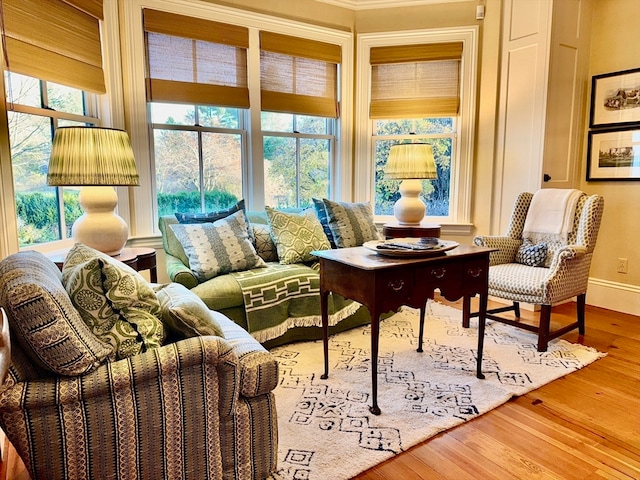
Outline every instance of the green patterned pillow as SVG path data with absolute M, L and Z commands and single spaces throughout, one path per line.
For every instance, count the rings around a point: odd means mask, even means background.
M 309 209 L 299 213 L 288 213 L 279 211 L 267 206 L 265 210 L 267 214 L 271 230 L 277 249 L 280 264 L 289 264 L 315 261 L 316 257 L 310 253 L 314 250 L 329 250 L 331 246 L 321 224 L 314 211 Z
M 160 319 L 160 306 L 154 291 L 142 276 L 133 269 L 105 254 L 81 244 L 76 244 L 70 251 L 65 259 L 62 274 L 64 285 L 76 309 L 95 335 L 113 348 L 115 359 L 126 358 L 160 346 L 165 337 L 163 325 Z
M 211 335 L 224 337 L 222 330 L 214 314 L 200 298 L 181 284 L 173 283 L 162 286 L 156 293 L 160 304 L 164 323 L 177 337 L 182 338 Z
M 361 246 L 364 242 L 382 239 L 378 231 L 374 222 L 369 203 L 358 203 L 336 202 L 323 198 L 326 208 L 330 226 L 337 248 Z
M 201 283 L 213 277 L 235 271 L 241 271 L 266 266 L 264 260 L 258 256 L 249 236 L 246 218 L 243 211 L 239 211 L 229 216 L 212 223 L 188 224 L 174 224 L 170 226 L 183 247 L 188 258 L 190 267 Z

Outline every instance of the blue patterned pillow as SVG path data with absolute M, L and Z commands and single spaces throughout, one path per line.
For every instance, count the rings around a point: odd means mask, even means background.
M 243 198 L 233 206 L 227 209 L 212 212 L 202 213 L 182 213 L 176 212 L 175 215 L 180 224 L 206 223 L 211 223 L 224 218 L 240 210 L 245 210 L 245 203 Z
M 257 254 L 249 236 L 246 218 L 243 211 L 238 211 L 223 219 L 210 223 L 186 224 L 174 224 L 170 226 L 183 248 L 189 260 L 189 266 L 201 283 L 213 277 L 235 271 L 241 271 L 266 266 L 264 260 Z
M 331 248 L 335 250 L 336 246 L 331 229 L 329 225 L 329 220 L 326 208 L 324 201 L 320 199 L 312 198 L 316 215 L 322 226 L 325 234 L 329 240 Z
M 530 240 L 525 238 L 516 253 L 515 262 L 530 266 L 544 266 L 548 248 L 546 243 L 534 244 Z
M 373 219 L 369 203 L 359 203 L 335 202 L 327 199 L 323 199 L 329 220 L 329 225 L 337 248 L 361 246 L 364 242 L 381 239 L 381 235 L 378 231 Z

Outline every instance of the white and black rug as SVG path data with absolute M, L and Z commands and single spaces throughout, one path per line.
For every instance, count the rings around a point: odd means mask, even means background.
M 272 349 L 280 365 L 280 382 L 275 391 L 279 431 L 278 468 L 273 480 L 332 480 L 347 479 L 436 434 L 485 413 L 507 401 L 581 368 L 605 355 L 590 348 L 560 340 L 551 341 L 547 353 L 536 352 L 537 337 L 531 333 L 491 321 L 487 322 L 483 360 L 484 381 L 476 378 L 477 322 L 468 329 L 461 328 L 461 311 L 432 301 L 425 322 L 424 352 L 417 353 L 418 311 L 407 308 L 382 322 L 381 327 L 378 365 L 378 403 L 383 414 L 376 416 L 369 412 L 371 388 L 370 371 L 370 326 L 361 327 L 331 337 L 329 347 L 330 372 L 327 380 L 320 379 L 323 369 L 322 341 L 296 343 Z

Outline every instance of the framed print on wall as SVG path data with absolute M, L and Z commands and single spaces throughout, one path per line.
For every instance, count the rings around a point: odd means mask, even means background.
M 610 180 L 640 180 L 640 126 L 623 129 L 589 132 L 588 141 L 587 164 L 587 181 Z
M 592 76 L 591 108 L 590 115 L 590 128 L 601 128 L 627 125 L 640 122 L 640 68 Z

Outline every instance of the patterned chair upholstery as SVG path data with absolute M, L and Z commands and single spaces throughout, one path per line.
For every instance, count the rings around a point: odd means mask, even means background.
M 549 341 L 576 328 L 582 336 L 585 331 L 585 302 L 589 271 L 603 211 L 604 199 L 598 195 L 589 196 L 582 192 L 577 203 L 572 229 L 566 242 L 547 243 L 548 252 L 543 266 L 530 266 L 515 262 L 517 252 L 523 241 L 522 234 L 528 209 L 533 197 L 533 193 L 521 193 L 515 203 L 506 234 L 502 236 L 478 236 L 474 238 L 474 244 L 499 249 L 490 254 L 489 285 L 489 295 L 512 301 L 512 306 L 488 310 L 487 318 L 538 333 L 538 351 L 546 351 Z M 552 305 L 572 298 L 577 296 L 577 320 L 550 332 L 550 322 Z M 520 323 L 519 301 L 540 306 L 540 318 L 538 326 Z M 495 314 L 514 310 L 515 320 Z M 545 241 L 544 235 L 540 234 L 539 238 L 532 238 L 534 243 Z
M 9 319 L 11 364 L 0 390 L 0 426 L 24 462 L 32 479 L 118 479 L 122 480 L 193 479 L 262 479 L 275 471 L 277 456 L 277 421 L 273 391 L 278 381 L 278 365 L 273 356 L 239 326 L 219 313 L 217 320 L 225 336 L 197 336 L 168 343 L 121 360 L 110 360 L 105 354 L 104 344 L 94 338 L 74 308 L 61 280 L 61 273 L 51 261 L 37 252 L 19 252 L 0 261 L 0 302 Z M 9 335 L 3 330 L 3 344 Z

